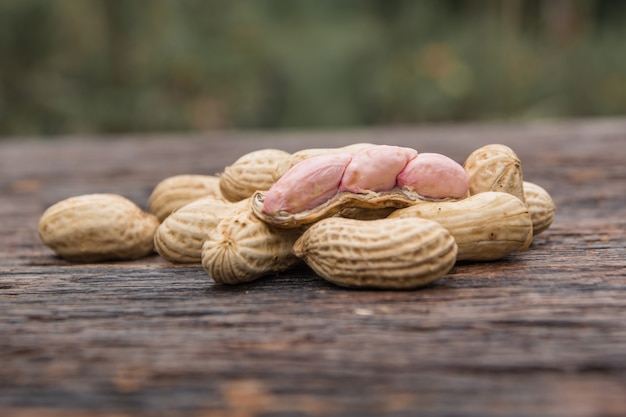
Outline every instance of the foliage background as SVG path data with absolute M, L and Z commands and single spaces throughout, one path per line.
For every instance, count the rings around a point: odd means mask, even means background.
M 479 120 L 511 120 L 565 117 L 621 115 L 626 109 L 626 2 L 605 0 L 153 0 L 1 0 L 0 5 L 0 136 L 161 131 L 193 131 L 220 128 L 311 128 Z

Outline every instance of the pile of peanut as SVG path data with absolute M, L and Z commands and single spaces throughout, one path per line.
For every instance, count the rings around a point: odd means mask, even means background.
M 458 261 L 494 261 L 530 247 L 534 236 L 548 229 L 554 219 L 555 205 L 546 189 L 523 179 L 521 163 L 514 151 L 507 146 L 496 144 L 484 146 L 471 153 L 462 166 L 439 154 L 419 154 L 412 149 L 368 144 L 357 144 L 341 148 L 307 149 L 291 154 L 277 149 L 264 149 L 243 155 L 218 175 L 181 175 L 167 178 L 156 185 L 148 201 L 148 213 L 123 196 L 112 194 L 91 194 L 74 197 L 56 203 L 44 212 L 39 223 L 39 235 L 43 243 L 61 257 L 72 262 L 95 262 L 136 259 L 156 253 L 171 263 L 199 263 L 214 282 L 230 284 L 242 283 L 291 268 L 303 261 L 319 276 L 340 286 L 391 289 L 410 289 L 424 286 L 447 274 Z

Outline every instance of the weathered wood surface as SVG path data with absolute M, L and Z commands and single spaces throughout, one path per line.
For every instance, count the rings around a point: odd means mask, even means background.
M 66 138 L 49 141 L 0 141 L 0 415 L 4 416 L 379 416 L 625 416 L 626 407 L 626 120 L 564 122 L 541 125 L 431 127 L 312 133 L 216 133 L 183 137 Z M 364 141 L 412 146 L 421 151 L 442 152 L 461 162 L 474 149 L 490 142 L 510 145 L 522 159 L 525 178 L 550 190 L 559 208 L 552 228 L 537 238 L 530 250 L 498 262 L 458 264 L 449 275 L 427 288 L 413 291 L 354 291 L 331 286 L 304 267 L 241 286 L 215 285 L 199 266 L 174 266 L 155 256 L 134 262 L 76 265 L 58 259 L 38 241 L 36 227 L 43 209 L 68 196 L 94 192 L 112 192 L 125 195 L 145 207 L 152 188 L 167 176 L 186 173 L 215 174 L 248 150 L 272 147 L 293 151 L 308 147 L 335 146 Z

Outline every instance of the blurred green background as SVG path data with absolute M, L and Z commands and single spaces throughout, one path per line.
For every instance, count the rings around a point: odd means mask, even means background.
M 622 115 L 626 110 L 626 2 L 607 0 L 221 0 L 4 0 L 0 1 L 0 136 L 133 132 L 178 132 L 228 128 L 271 129 L 363 126 L 450 121 L 482 121 Z

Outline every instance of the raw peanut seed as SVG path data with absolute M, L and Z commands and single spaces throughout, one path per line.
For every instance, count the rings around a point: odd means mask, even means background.
M 397 177 L 397 186 L 410 188 L 420 195 L 427 198 L 436 199 L 452 198 L 457 199 L 466 197 L 468 195 L 469 183 L 469 178 L 463 167 L 453 160 L 445 155 L 434 153 L 421 153 L 411 160 Z
M 408 162 L 417 156 L 417 151 L 413 149 L 403 147 L 383 145 L 379 145 L 366 148 L 355 153 L 346 168 L 339 188 L 339 192 L 346 191 L 357 193 L 372 191 L 387 191 L 392 189 L 396 184 L 396 178 L 400 172 L 404 169 Z
M 347 153 L 354 154 L 362 149 L 370 147 L 375 145 L 368 143 L 357 143 L 352 145 L 336 148 L 313 148 L 301 150 L 292 154 L 278 164 L 273 174 L 274 181 L 276 181 L 284 175 L 290 169 L 300 162 L 311 157 L 315 156 L 342 153 Z
M 462 198 L 467 196 L 468 186 L 467 174 L 461 166 L 449 158 L 439 154 L 419 154 L 413 149 L 393 146 L 377 145 L 360 150 L 353 155 L 346 153 L 334 153 L 314 156 L 301 161 L 283 175 L 261 198 L 257 198 L 261 193 L 255 193 L 255 202 L 263 201 L 260 209 L 262 218 L 296 215 L 313 209 L 317 212 L 328 206 L 337 207 L 334 200 L 340 200 L 342 204 L 357 202 L 356 208 L 367 208 L 362 202 L 375 199 L 381 202 L 381 206 L 372 208 L 398 207 L 394 202 L 384 203 L 382 198 L 376 198 L 388 195 L 394 197 L 402 193 L 413 200 L 412 195 L 417 195 L 421 199 L 439 199 Z M 343 196 L 350 193 L 366 195 L 362 197 Z
M 265 195 L 262 211 L 268 214 L 283 212 L 294 213 L 301 212 L 317 206 L 333 197 L 337 192 L 346 168 L 353 156 L 347 153 L 338 153 L 315 156 L 302 161 L 291 169 L 274 184 Z

